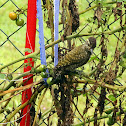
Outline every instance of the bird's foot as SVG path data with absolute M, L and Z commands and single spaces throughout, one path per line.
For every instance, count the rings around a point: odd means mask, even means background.
M 69 74 L 74 75 L 80 78 L 81 79 L 84 77 L 88 78 L 88 76 L 81 70 L 77 70 L 73 71 Z

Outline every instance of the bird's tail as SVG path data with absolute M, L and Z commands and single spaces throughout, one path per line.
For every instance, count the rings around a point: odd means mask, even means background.
M 55 83 L 63 83 L 65 80 L 65 76 L 63 72 L 61 71 L 63 70 L 61 70 L 56 67 L 53 69 L 53 71 L 52 76 L 54 80 Z

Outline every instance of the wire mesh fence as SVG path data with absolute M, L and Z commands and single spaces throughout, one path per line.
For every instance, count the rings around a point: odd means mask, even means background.
M 125 69 L 126 68 L 125 63 L 125 49 L 126 45 L 125 38 L 125 11 L 126 7 L 125 2 L 121 2 L 111 1 L 112 2 L 102 1 L 88 0 L 84 1 L 80 0 L 76 1 L 76 4 L 70 0 L 73 9 L 76 13 L 73 14 L 76 18 L 71 20 L 77 22 L 72 24 L 70 20 L 68 14 L 67 9 L 70 10 L 70 4 L 68 9 L 64 0 L 61 2 L 61 6 L 60 15 L 61 21 L 59 24 L 59 30 L 60 28 L 59 36 L 63 42 L 59 44 L 59 60 L 71 50 L 77 46 L 81 44 L 86 42 L 87 36 L 95 36 L 97 41 L 97 45 L 88 63 L 83 66 L 79 69 L 80 74 L 73 77 L 72 83 L 69 79 L 68 83 L 63 85 L 56 85 L 53 87 L 49 87 L 45 94 L 44 93 L 45 85 L 44 85 L 38 81 L 41 79 L 40 74 L 33 73 L 35 86 L 32 85 L 32 89 L 33 95 L 38 91 L 37 96 L 34 96 L 30 110 L 23 116 L 20 109 L 12 118 L 8 120 L 8 116 L 21 106 L 21 95 L 23 90 L 22 82 L 23 78 L 22 74 L 23 72 L 24 64 L 23 60 L 12 65 L 8 66 L 1 70 L 0 77 L 0 110 L 0 125 L 4 124 L 18 126 L 16 125 L 20 125 L 20 120 L 30 112 L 31 118 L 31 124 L 33 123 L 36 111 L 39 104 L 40 99 L 44 97 L 42 102 L 40 105 L 39 112 L 37 116 L 36 125 L 69 125 L 73 123 L 78 123 L 79 125 L 83 125 L 87 123 L 90 125 L 96 124 L 101 125 L 110 123 L 110 118 L 114 118 L 111 123 L 119 125 L 123 124 L 126 125 L 125 118 L 125 84 L 126 80 L 125 78 L 126 74 Z M 2 0 L 0 3 L 0 13 L 1 17 L 0 22 L 0 51 L 0 65 L 1 67 L 24 56 L 25 48 L 24 50 L 25 44 L 27 11 L 20 15 L 22 19 L 23 17 L 25 23 L 22 26 L 18 27 L 15 22 L 10 20 L 8 16 L 10 11 L 19 11 L 23 9 L 27 9 L 27 1 L 7 0 Z M 53 38 L 52 28 L 51 19 L 48 15 L 51 14 L 50 10 L 44 6 L 44 0 L 43 0 L 44 26 L 45 43 L 46 47 L 54 41 Z M 53 47 L 46 50 L 47 66 L 49 69 L 53 69 L 54 65 L 53 60 Z M 36 42 L 36 50 L 39 50 L 38 37 L 38 31 L 37 29 Z M 112 110 L 111 116 L 105 113 L 104 113 L 108 106 L 110 110 Z M 40 64 L 40 60 L 35 59 L 35 68 Z M 53 2 L 51 1 L 49 6 L 53 8 Z M 69 36 L 74 39 L 66 40 L 68 35 Z M 75 9 L 78 5 L 79 12 Z M 106 118 L 110 117 L 108 123 Z M 74 25 L 80 25 L 79 28 Z M 73 38 L 71 34 L 76 35 Z M 3 92 L 6 95 L 2 95 Z M 99 117 L 99 112 L 101 117 Z M 121 116 L 119 115 L 124 114 Z

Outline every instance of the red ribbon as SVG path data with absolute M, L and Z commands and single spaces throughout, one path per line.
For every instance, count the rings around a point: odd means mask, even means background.
M 28 0 L 28 4 L 27 19 L 27 23 L 26 38 L 26 43 L 25 48 L 27 48 L 31 49 L 32 52 L 31 53 L 33 52 L 34 52 L 35 48 L 35 43 L 36 27 L 36 20 L 37 12 L 37 8 L 36 4 L 37 0 Z M 30 117 L 30 109 L 31 105 L 27 105 L 26 107 L 21 110 L 23 118 L 22 116 L 22 119 L 20 123 L 20 126 L 28 126 L 32 125 L 29 123 L 31 122 Z M 27 90 L 22 92 L 22 104 L 23 104 L 31 98 L 32 93 L 31 89 L 32 88 L 28 89 Z M 31 69 L 34 65 L 34 60 L 33 62 L 32 58 L 28 58 L 30 59 L 25 59 L 24 64 L 25 62 L 24 71 L 25 72 L 26 72 L 30 70 L 31 70 Z M 33 78 L 32 78 L 25 83 L 23 84 L 26 85 L 33 83 Z M 28 75 L 22 78 L 25 80 L 23 81 L 24 83 L 27 79 L 28 78 L 32 76 L 33 75 Z M 31 54 L 29 53 L 31 52 L 25 52 L 25 55 Z

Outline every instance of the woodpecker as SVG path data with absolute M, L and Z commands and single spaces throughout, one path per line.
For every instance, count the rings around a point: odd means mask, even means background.
M 88 38 L 86 42 L 84 42 L 86 43 L 81 45 L 77 47 L 76 47 L 65 55 L 61 61 L 59 61 L 59 62 L 55 67 L 53 73 L 54 71 L 54 78 L 57 79 L 58 77 L 62 78 L 62 76 L 67 75 L 71 72 L 75 71 L 76 68 L 80 67 L 88 62 L 89 59 L 91 55 L 93 50 L 96 46 L 96 39 L 93 37 L 89 37 L 91 38 Z

